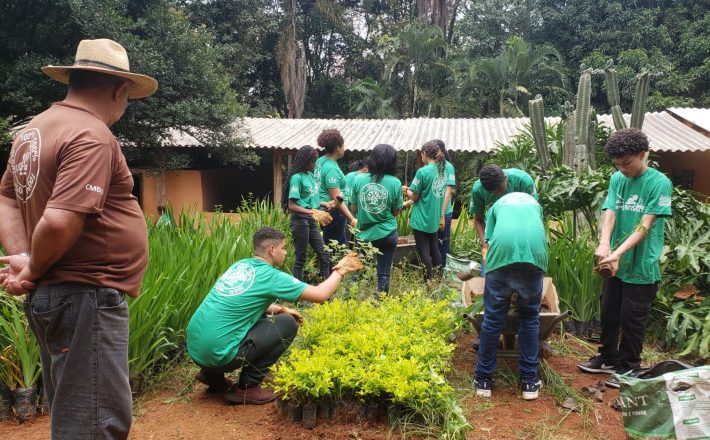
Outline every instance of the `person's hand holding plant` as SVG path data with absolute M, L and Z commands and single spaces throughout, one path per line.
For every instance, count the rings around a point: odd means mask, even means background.
M 364 265 L 360 260 L 356 252 L 350 252 L 341 259 L 333 269 L 344 275 L 348 273 L 363 269 Z

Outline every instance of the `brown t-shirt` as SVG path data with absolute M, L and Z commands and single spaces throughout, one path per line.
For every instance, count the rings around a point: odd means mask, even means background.
M 32 120 L 16 137 L 13 144 L 7 169 L 0 184 L 0 195 L 17 200 L 29 240 L 47 207 L 87 213 L 83 228 L 76 242 L 38 281 L 43 284 L 78 283 L 114 288 L 132 296 L 138 296 L 143 275 L 146 267 L 148 251 L 146 222 L 136 198 L 131 194 L 133 179 L 117 141 L 106 124 L 85 109 L 58 101 Z M 41 253 L 41 248 L 32 250 Z

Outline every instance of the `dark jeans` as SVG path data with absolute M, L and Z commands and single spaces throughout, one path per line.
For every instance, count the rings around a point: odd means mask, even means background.
M 269 369 L 269 367 L 276 363 L 281 356 L 291 344 L 297 333 L 298 325 L 293 317 L 287 314 L 261 317 L 245 336 L 234 359 L 224 366 L 216 367 L 208 367 L 200 366 L 209 383 L 219 383 L 223 378 L 225 373 L 241 368 L 238 384 L 239 388 L 252 388 L 260 385 Z
M 433 276 L 433 269 L 441 266 L 441 258 L 438 246 L 437 232 L 431 233 L 422 232 L 415 229 L 413 231 L 417 251 L 425 267 L 425 281 L 430 280 Z
M 323 238 L 320 233 L 315 219 L 309 215 L 292 213 L 291 217 L 290 224 L 295 251 L 295 260 L 292 269 L 292 275 L 296 278 L 303 281 L 303 270 L 307 260 L 308 244 L 310 244 L 316 255 L 320 270 L 320 275 L 322 279 L 327 279 L 330 275 L 330 257 L 324 246 Z
M 378 292 L 389 292 L 391 272 L 395 249 L 397 245 L 398 237 L 397 231 L 396 230 L 387 236 L 372 242 L 372 245 L 378 249 L 381 253 L 381 255 L 377 255 L 377 278 L 378 276 L 377 286 Z
M 123 294 L 113 289 L 77 284 L 41 285 L 29 295 L 25 305 L 25 311 L 32 331 L 39 343 L 44 387 L 51 410 L 51 439 L 126 439 L 132 423 L 132 399 L 129 381 L 128 358 L 128 334 L 129 312 Z
M 347 218 L 342 213 L 339 208 L 335 208 L 328 211 L 331 215 L 333 219 L 331 223 L 323 227 L 323 240 L 327 246 L 331 240 L 336 240 L 340 244 L 347 244 L 346 232 Z
M 451 224 L 452 220 L 453 212 L 445 215 L 445 225 L 444 230 L 437 233 L 438 241 L 438 246 L 440 254 L 442 261 L 442 266 L 445 267 L 446 265 L 446 257 L 450 250 L 450 240 Z
M 533 383 L 538 381 L 539 317 L 544 272 L 539 268 L 528 263 L 515 263 L 486 273 L 484 293 L 484 317 L 481 329 L 478 359 L 475 374 L 477 379 L 491 379 L 496 367 L 496 352 L 502 330 L 507 321 L 512 292 L 517 292 L 516 310 L 520 320 L 520 327 L 518 333 L 518 346 L 520 351 L 519 372 L 521 383 Z
M 632 284 L 624 282 L 616 277 L 612 277 L 605 281 L 601 299 L 601 332 L 599 353 L 602 358 L 610 363 L 614 363 L 623 371 L 640 367 L 642 347 L 652 303 L 658 289 L 658 283 L 650 284 Z

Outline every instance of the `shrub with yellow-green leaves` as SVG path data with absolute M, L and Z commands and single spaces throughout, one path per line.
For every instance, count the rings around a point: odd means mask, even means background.
M 452 333 L 457 330 L 457 320 L 447 301 L 437 301 L 424 297 L 419 291 L 396 296 L 386 296 L 379 301 L 334 300 L 306 311 L 306 318 L 291 351 L 274 368 L 273 387 L 287 398 L 306 403 L 325 398 L 355 399 L 367 403 L 386 400 L 420 414 L 427 420 L 438 419 L 443 426 L 449 423 L 444 413 L 464 417 L 451 406 L 457 406 L 452 389 L 445 381 L 444 375 L 450 368 L 454 345 L 448 342 Z M 427 412 L 441 412 L 442 417 L 432 417 Z

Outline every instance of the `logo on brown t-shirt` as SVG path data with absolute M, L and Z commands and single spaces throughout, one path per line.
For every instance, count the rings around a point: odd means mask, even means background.
M 40 168 L 40 155 L 41 137 L 38 129 L 33 128 L 25 131 L 20 135 L 19 145 L 11 151 L 9 162 L 14 178 L 16 195 L 20 200 L 25 201 L 30 198 L 37 184 Z

